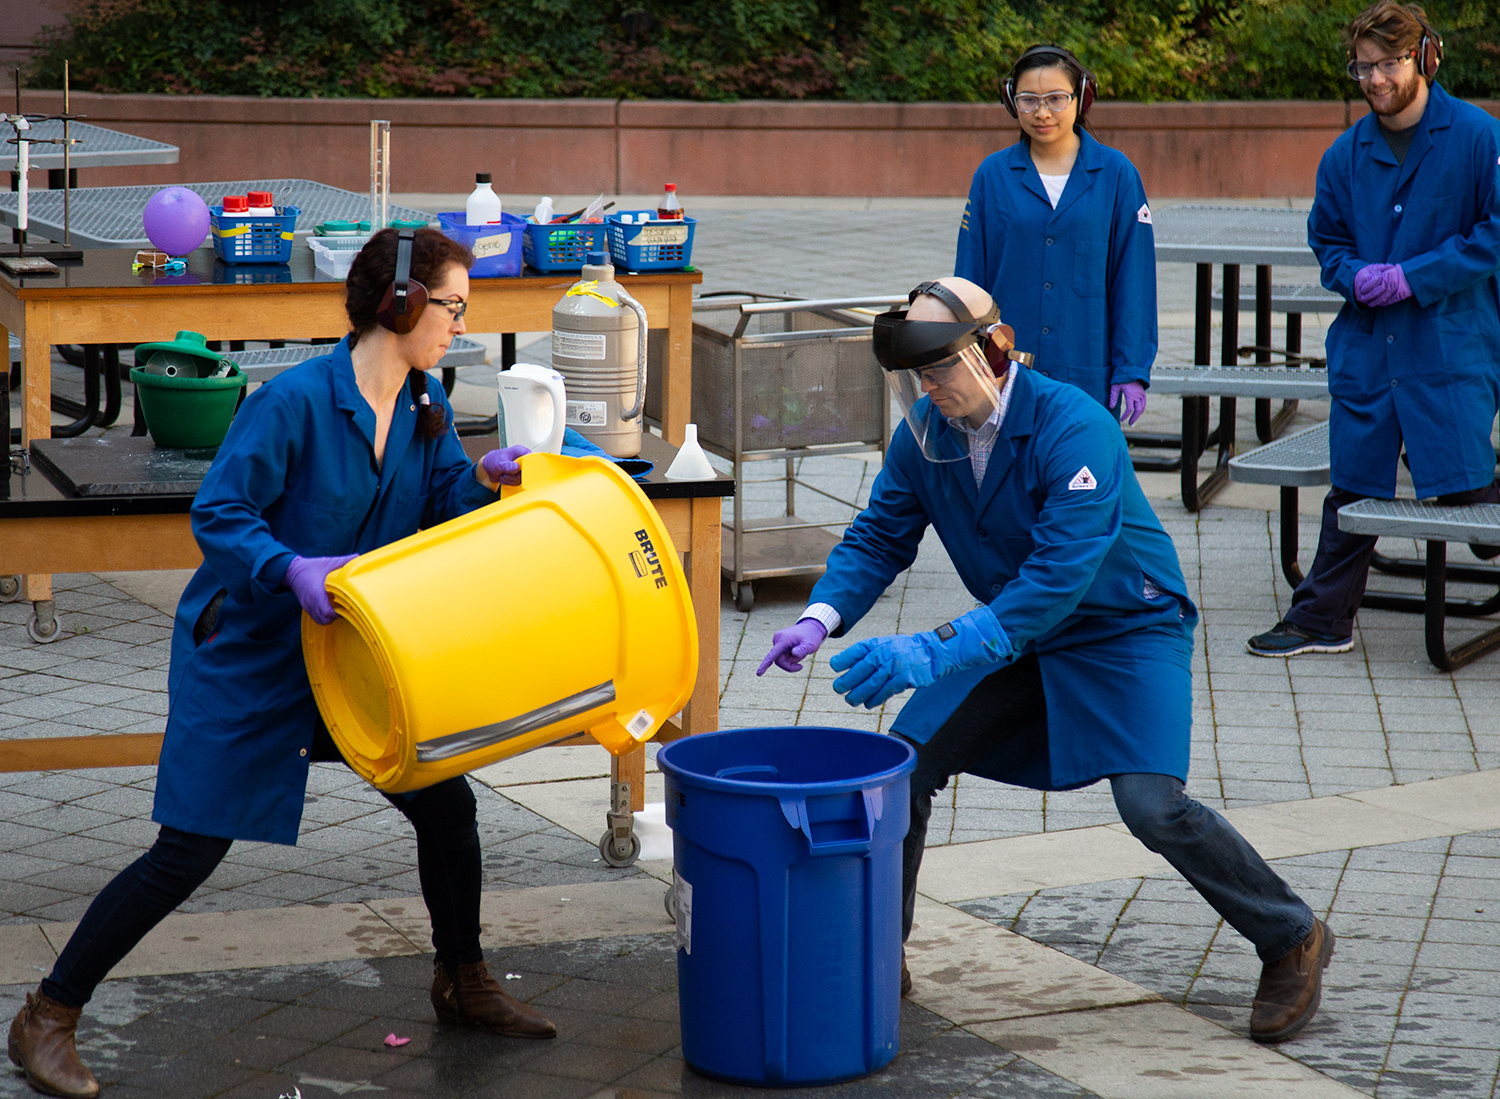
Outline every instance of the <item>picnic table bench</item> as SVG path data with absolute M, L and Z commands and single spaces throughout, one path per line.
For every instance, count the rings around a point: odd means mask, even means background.
M 1500 645 L 1500 626 L 1449 650 L 1445 640 L 1446 617 L 1483 617 L 1500 611 L 1500 569 L 1493 565 L 1447 566 L 1446 542 L 1500 543 L 1500 505 L 1437 505 L 1406 499 L 1386 500 L 1364 499 L 1339 509 L 1339 528 L 1350 533 L 1410 537 L 1428 542 L 1425 560 L 1392 558 L 1376 553 L 1371 566 L 1387 574 L 1423 578 L 1424 593 L 1365 591 L 1360 607 L 1424 614 L 1427 655 L 1435 667 L 1446 671 L 1462 666 Z M 1298 562 L 1299 488 L 1330 483 L 1329 426 L 1324 422 L 1230 460 L 1230 477 L 1240 483 L 1276 484 L 1280 489 L 1280 560 L 1287 581 L 1294 589 L 1304 578 Z M 1448 599 L 1446 586 L 1449 579 L 1496 585 L 1496 593 L 1484 599 Z

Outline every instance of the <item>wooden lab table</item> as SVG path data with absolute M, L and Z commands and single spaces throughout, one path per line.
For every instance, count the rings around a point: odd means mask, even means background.
M 226 265 L 207 247 L 192 253 L 184 273 L 132 272 L 133 251 L 117 249 L 84 250 L 82 263 L 64 264 L 56 275 L 13 278 L 0 273 L 0 348 L 6 345 L 9 331 L 20 335 L 23 382 L 21 423 L 23 444 L 51 437 L 51 346 L 58 344 L 131 344 L 172 339 L 180 328 L 201 332 L 210 340 L 273 340 L 341 337 L 348 331 L 343 281 L 316 271 L 310 249 L 298 241 L 288 265 Z M 661 425 L 666 441 L 680 445 L 690 418 L 692 290 L 703 278 L 697 271 L 620 276 L 619 281 L 643 304 L 652 327 L 668 331 L 662 383 Z M 476 333 L 550 330 L 552 308 L 578 277 L 570 273 L 543 275 L 528 270 L 522 277 L 473 279 L 466 323 Z M 23 597 L 51 609 L 51 573 L 76 570 L 64 563 L 75 557 L 63 545 L 56 546 L 57 560 L 28 553 L 24 564 L 10 533 L 0 539 L 0 575 L 25 575 Z M 186 546 L 173 553 L 162 546 L 160 563 L 129 567 L 177 568 Z
M 34 572 L 97 572 L 196 568 L 203 559 L 190 531 L 189 508 L 211 452 L 157 451 L 149 439 L 118 436 L 53 440 L 35 449 L 30 469 L 0 478 L 0 555 L 5 567 Z M 721 499 L 734 494 L 734 479 L 722 474 L 707 482 L 668 481 L 664 475 L 677 449 L 649 432 L 643 439 L 641 456 L 655 462 L 655 469 L 638 483 L 656 508 L 684 561 L 698 631 L 699 655 L 697 679 L 681 725 L 669 722 L 657 739 L 669 740 L 718 728 Z M 155 764 L 163 734 L 148 733 L 0 740 L 0 772 Z M 90 484 L 70 462 L 71 479 L 57 472 L 70 452 L 88 449 L 87 467 L 104 473 L 126 467 L 140 472 L 127 487 Z M 631 782 L 632 809 L 644 808 L 644 748 L 614 761 L 617 782 Z M 494 437 L 465 438 L 465 449 L 476 457 L 496 444 Z M 594 743 L 581 737 L 563 743 Z

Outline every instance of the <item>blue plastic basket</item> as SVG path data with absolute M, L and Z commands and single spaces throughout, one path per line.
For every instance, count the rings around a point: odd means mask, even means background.
M 909 825 L 909 779 L 916 753 L 900 738 L 839 728 L 779 727 L 706 733 L 663 745 L 656 760 L 665 777 L 667 822 L 673 830 L 682 1057 L 693 1067 L 712 1077 L 760 1086 L 807 1086 L 838 1082 L 871 1073 L 888 1064 L 898 1051 L 900 1014 L 902 847 Z
M 210 206 L 212 240 L 217 256 L 226 263 L 252 263 L 257 264 L 286 263 L 290 260 L 296 224 L 301 209 L 291 205 L 276 207 L 279 213 L 273 216 L 225 215 L 222 205 Z
M 613 264 L 625 270 L 637 272 L 682 269 L 690 264 L 696 220 L 690 217 L 674 220 L 657 220 L 653 211 L 623 211 L 606 216 L 610 252 Z M 652 215 L 652 220 L 643 224 L 636 221 L 640 214 Z M 622 221 L 628 215 L 630 222 Z
M 539 272 L 580 271 L 590 251 L 607 251 L 606 225 L 601 223 L 567 223 L 544 225 L 526 223 L 523 250 L 525 263 Z
M 439 212 L 438 219 L 443 233 L 451 239 L 463 244 L 475 255 L 475 262 L 469 273 L 471 277 L 500 277 L 519 276 L 522 268 L 522 240 L 526 223 L 524 219 L 508 213 L 502 213 L 500 225 L 467 225 L 465 211 Z

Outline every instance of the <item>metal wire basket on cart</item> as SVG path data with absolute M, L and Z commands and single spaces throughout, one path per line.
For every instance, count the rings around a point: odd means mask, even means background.
M 873 307 L 906 302 L 905 296 L 812 300 L 765 300 L 771 296 L 745 294 L 694 303 L 692 408 L 703 448 L 733 462 L 736 485 L 732 522 L 724 524 L 722 573 L 729 578 L 736 607 L 747 612 L 753 605 L 753 581 L 762 578 L 821 574 L 839 535 L 828 528 L 846 527 L 859 507 L 798 477 L 796 459 L 886 450 L 891 428 L 889 395 L 872 348 Z M 781 459 L 785 489 L 785 514 L 769 518 L 746 519 L 743 487 L 746 462 Z M 796 515 L 796 490 L 799 486 L 850 508 L 848 518 L 812 522 Z

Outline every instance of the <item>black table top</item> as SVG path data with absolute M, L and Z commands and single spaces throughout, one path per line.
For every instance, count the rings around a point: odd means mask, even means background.
M 8 477 L 0 477 L 0 519 L 181 514 L 189 511 L 200 480 L 210 464 L 212 451 L 177 451 L 154 447 L 150 439 L 114 435 L 61 440 L 40 440 L 32 446 L 32 463 L 27 472 L 17 472 L 13 465 Z M 712 482 L 668 481 L 664 474 L 678 450 L 649 432 L 643 437 L 642 456 L 655 462 L 655 469 L 638 483 L 649 500 L 733 496 L 735 488 L 733 478 L 720 472 Z M 465 450 L 475 457 L 494 447 L 495 437 L 464 438 Z

